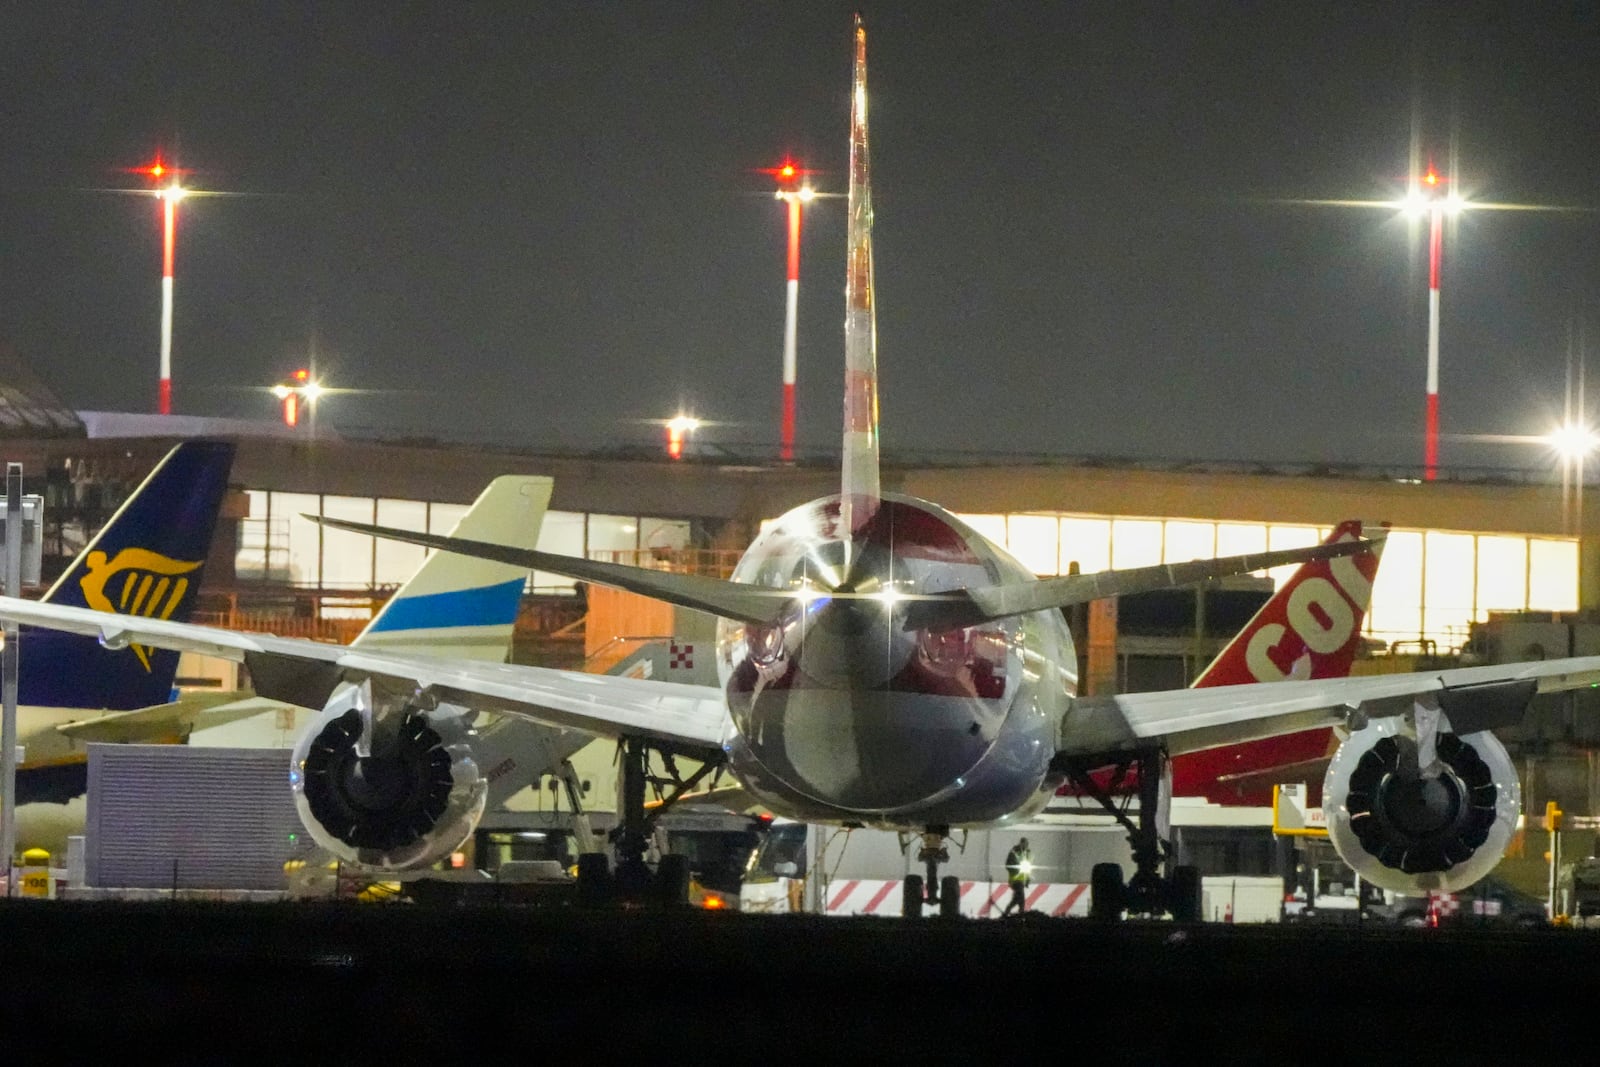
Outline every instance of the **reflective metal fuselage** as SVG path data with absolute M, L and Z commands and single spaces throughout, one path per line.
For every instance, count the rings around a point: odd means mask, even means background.
M 1076 690 L 1076 657 L 1061 612 L 1042 612 L 952 631 L 908 629 L 905 618 L 917 595 L 1033 580 L 1034 576 L 1002 550 L 942 509 L 923 500 L 888 494 L 852 540 L 840 528 L 840 497 L 828 497 L 797 507 L 772 524 L 747 551 L 732 576 L 737 581 L 801 592 L 774 626 L 723 621 L 719 629 L 719 670 L 734 728 L 724 747 L 741 782 L 774 812 L 801 819 L 913 830 L 934 826 L 992 826 L 1040 811 L 1061 781 L 1049 769 L 1061 720 Z

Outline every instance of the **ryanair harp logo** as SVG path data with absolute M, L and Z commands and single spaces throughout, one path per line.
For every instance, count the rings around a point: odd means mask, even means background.
M 89 606 L 97 610 L 165 620 L 169 618 L 181 603 L 191 584 L 185 575 L 201 567 L 201 561 L 189 562 L 177 561 L 143 548 L 123 548 L 109 562 L 105 552 L 97 550 L 89 553 L 85 562 L 86 575 L 80 580 L 80 587 Z M 131 647 L 148 673 L 151 669 L 148 647 L 135 644 Z

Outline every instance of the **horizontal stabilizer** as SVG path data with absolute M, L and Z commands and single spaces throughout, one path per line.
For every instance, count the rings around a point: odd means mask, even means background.
M 321 525 L 538 570 L 656 598 L 681 606 L 704 611 L 721 617 L 761 624 L 774 620 L 792 596 L 786 591 L 700 576 L 653 570 L 471 540 L 307 515 L 306 518 Z
M 237 691 L 185 693 L 177 701 L 58 725 L 56 731 L 79 742 L 146 743 L 175 736 L 185 737 L 194 731 L 222 725 L 285 707 L 282 703 L 248 695 Z
M 1309 561 L 1350 555 L 1373 548 L 1374 541 L 1367 539 L 1330 544 L 1093 573 L 1085 575 L 1068 575 L 1028 582 L 964 590 L 967 604 L 926 598 L 911 605 L 908 618 L 915 627 L 933 630 L 953 629 L 1032 612 L 1062 608 L 1095 600 L 1183 586 L 1207 580 Z

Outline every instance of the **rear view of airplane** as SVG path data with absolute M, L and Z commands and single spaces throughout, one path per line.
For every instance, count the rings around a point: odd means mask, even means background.
M 718 615 L 719 686 L 701 686 L 355 649 L 0 598 L 0 616 L 125 641 L 192 649 L 245 661 L 263 694 L 322 709 L 294 757 L 303 790 L 315 772 L 362 810 L 370 837 L 304 809 L 312 836 L 364 864 L 422 866 L 456 846 L 470 827 L 478 776 L 462 708 L 494 711 L 620 741 L 622 783 L 613 875 L 603 854 L 580 860 L 580 887 L 598 898 L 609 886 L 681 899 L 678 863 L 649 871 L 644 859 L 654 816 L 721 766 L 773 814 L 808 822 L 871 826 L 920 836 L 928 873 L 905 878 L 907 914 L 934 900 L 942 914 L 958 914 L 959 887 L 937 874 L 944 841 L 955 828 L 1011 825 L 1038 813 L 1068 780 L 1094 794 L 1094 769 L 1121 765 L 1157 784 L 1175 756 L 1334 725 L 1349 731 L 1327 773 L 1334 845 L 1364 878 L 1396 891 L 1454 890 L 1480 879 L 1503 855 L 1521 808 L 1516 772 L 1489 728 L 1518 720 L 1534 693 L 1600 682 L 1600 656 L 1374 677 L 1268 682 L 1095 697 L 1078 695 L 1074 646 L 1060 608 L 1084 601 L 1366 551 L 1368 540 L 1042 580 L 937 504 L 881 491 L 867 129 L 866 35 L 857 20 L 852 94 L 843 453 L 840 493 L 799 505 L 763 530 L 726 581 L 330 520 L 323 523 L 621 588 Z M 1166 869 L 1154 817 L 1137 826 L 1134 878 L 1096 877 L 1090 893 L 1095 916 L 1162 913 L 1199 918 L 1199 872 Z M 669 804 L 645 810 L 650 752 L 701 760 L 702 770 L 669 785 Z M 355 755 L 315 763 L 324 744 Z

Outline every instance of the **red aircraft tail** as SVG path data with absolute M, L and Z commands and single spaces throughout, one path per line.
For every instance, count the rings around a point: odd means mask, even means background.
M 1321 679 L 1347 676 L 1362 639 L 1362 622 L 1368 609 L 1383 545 L 1383 525 L 1351 520 L 1336 526 L 1327 543 L 1361 538 L 1364 526 L 1375 543 L 1370 551 L 1301 565 L 1197 679 L 1193 688 L 1295 679 Z M 1313 792 L 1320 792 L 1320 767 L 1332 752 L 1331 730 L 1320 729 L 1195 752 L 1172 759 L 1173 796 L 1200 796 L 1220 804 L 1261 806 L 1270 805 L 1272 785 L 1286 775 L 1297 777 L 1313 770 Z

